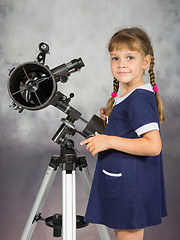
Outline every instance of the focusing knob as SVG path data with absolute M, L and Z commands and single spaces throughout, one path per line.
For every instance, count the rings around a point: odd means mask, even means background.
M 62 83 L 66 83 L 68 80 L 68 76 L 66 75 L 62 75 L 60 76 L 60 80 Z

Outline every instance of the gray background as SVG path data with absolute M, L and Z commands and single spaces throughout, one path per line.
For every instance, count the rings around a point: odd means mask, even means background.
M 179 205 L 180 201 L 179 188 L 179 159 L 180 149 L 179 140 L 180 126 L 179 121 L 180 113 L 179 108 L 180 104 L 179 76 L 180 72 L 178 54 L 180 47 L 179 37 L 180 15 L 180 0 L 174 0 L 95 0 L 68 0 L 20 0 L 16 1 L 10 0 L 0 0 L 0 67 L 1 75 L 0 98 L 0 142 L 0 166 L 1 200 L 0 211 L 1 215 L 0 238 L 4 240 L 16 240 L 20 239 L 21 234 L 48 165 L 50 156 L 59 153 L 59 146 L 55 143 L 51 139 L 61 124 L 60 119 L 67 115 L 52 106 L 39 111 L 32 112 L 27 110 L 20 114 L 7 107 L 11 101 L 7 92 L 8 69 L 15 65 L 35 59 L 38 53 L 36 50 L 40 42 L 45 41 L 49 43 L 51 54 L 47 56 L 46 62 L 51 68 L 69 61 L 74 58 L 82 57 L 86 67 L 80 72 L 73 74 L 65 85 L 59 83 L 59 90 L 68 96 L 70 92 L 75 92 L 75 97 L 70 104 L 80 111 L 85 119 L 89 120 L 94 113 L 99 115 L 99 108 L 105 104 L 112 90 L 112 77 L 110 71 L 107 44 L 112 34 L 120 28 L 136 26 L 144 28 L 152 39 L 155 53 L 155 65 L 156 78 L 164 104 L 166 116 L 166 121 L 161 125 L 162 133 L 164 160 L 164 164 L 168 211 L 168 217 L 164 219 L 161 225 L 146 229 L 145 240 L 179 240 L 179 230 L 180 210 Z M 50 216 L 57 212 L 61 212 L 61 172 L 59 171 L 56 178 L 43 210 L 43 217 Z M 84 215 L 87 199 L 83 189 L 81 181 L 77 170 L 77 213 Z M 38 223 L 31 239 L 53 239 L 51 229 L 45 226 L 43 222 Z M 91 225 L 88 228 L 77 230 L 77 239 L 98 240 L 99 236 L 95 226 Z M 83 138 L 76 133 L 75 140 L 76 148 L 87 157 L 90 170 L 93 175 L 96 160 L 78 144 Z M 79 129 L 84 126 L 79 120 L 76 125 Z M 116 239 L 112 230 L 111 231 L 112 239 Z

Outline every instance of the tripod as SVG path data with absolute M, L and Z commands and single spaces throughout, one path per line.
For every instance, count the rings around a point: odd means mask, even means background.
M 62 231 L 62 236 L 63 240 L 76 240 L 76 228 L 86 227 L 89 223 L 84 222 L 84 218 L 81 216 L 76 216 L 76 190 L 75 175 L 76 169 L 78 166 L 80 174 L 84 187 L 87 196 L 89 196 L 92 180 L 85 157 L 77 157 L 76 153 L 74 149 L 74 143 L 71 139 L 61 138 L 61 145 L 60 156 L 52 156 L 45 175 L 28 219 L 20 240 L 29 240 L 32 235 L 38 220 L 43 220 L 49 226 L 53 228 L 53 237 L 61 237 L 61 229 Z M 42 210 L 47 197 L 59 167 L 63 168 L 62 169 L 62 200 L 63 214 L 54 214 L 54 216 L 43 219 L 41 215 Z M 97 226 L 101 240 L 111 240 L 110 235 L 107 228 L 102 225 L 97 225 Z M 56 133 L 55 137 L 62 135 L 63 130 L 66 128 L 66 124 L 63 124 L 58 131 L 59 134 Z

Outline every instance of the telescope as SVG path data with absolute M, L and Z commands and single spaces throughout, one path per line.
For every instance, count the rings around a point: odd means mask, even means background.
M 45 221 L 46 225 L 53 228 L 53 237 L 61 237 L 61 233 L 64 240 L 76 240 L 76 228 L 86 227 L 89 224 L 85 222 L 83 216 L 76 215 L 76 192 L 75 175 L 76 168 L 78 168 L 82 179 L 85 191 L 89 198 L 90 187 L 91 189 L 92 180 L 85 157 L 83 156 L 78 157 L 74 148 L 74 144 L 73 140 L 66 138 L 66 135 L 74 135 L 76 132 L 87 138 L 94 136 L 95 132 L 102 133 L 104 132 L 104 121 L 94 114 L 89 122 L 82 117 L 80 112 L 74 108 L 69 104 L 74 95 L 72 92 L 68 97 L 58 90 L 57 82 L 66 83 L 71 74 L 80 70 L 85 66 L 81 58 L 71 60 L 70 62 L 62 64 L 52 69 L 45 65 L 45 60 L 46 54 L 49 54 L 49 45 L 43 41 L 39 45 L 39 50 L 40 52 L 35 60 L 21 64 L 11 69 L 9 73 L 8 84 L 7 88 L 10 96 L 13 102 L 10 106 L 11 106 L 20 113 L 24 110 L 37 111 L 52 105 L 67 114 L 67 117 L 61 119 L 62 123 L 52 139 L 55 142 L 60 145 L 60 156 L 54 155 L 52 156 L 42 183 L 27 221 L 20 240 L 29 240 L 31 237 L 36 225 L 39 220 Z M 63 214 L 55 214 L 47 218 L 41 217 L 41 212 L 59 167 L 62 169 L 62 200 Z M 110 240 L 110 235 L 107 228 L 102 225 L 97 225 L 97 226 L 101 239 L 106 240 Z M 80 119 L 80 120 L 87 124 L 83 131 L 76 129 L 74 122 Z
M 11 106 L 20 113 L 25 109 L 27 110 L 34 111 L 40 110 L 47 107 L 47 106 L 52 105 L 59 109 L 68 115 L 66 119 L 62 119 L 63 125 L 56 135 L 53 140 L 59 144 L 64 137 L 67 133 L 73 135 L 77 132 L 86 138 L 93 135 L 96 131 L 99 133 L 103 133 L 104 129 L 104 124 L 102 119 L 95 115 L 93 116 L 89 122 L 81 117 L 81 113 L 77 110 L 69 105 L 69 103 L 74 96 L 72 92 L 69 97 L 58 91 L 57 82 L 66 83 L 70 75 L 75 72 L 81 70 L 81 68 L 85 66 L 81 58 L 71 60 L 70 62 L 62 64 L 50 70 L 48 66 L 45 64 L 45 60 L 46 54 L 49 54 L 49 46 L 46 42 L 39 43 L 39 50 L 40 52 L 35 60 L 23 63 L 11 69 L 9 73 L 8 84 L 7 88 L 10 96 L 14 102 L 9 106 Z M 86 123 L 87 125 L 83 131 L 80 131 L 75 128 L 74 122 L 79 119 Z

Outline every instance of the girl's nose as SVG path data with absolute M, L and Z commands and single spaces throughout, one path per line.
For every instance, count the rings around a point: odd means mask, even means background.
M 123 60 L 119 60 L 118 63 L 118 68 L 125 68 L 125 64 Z

